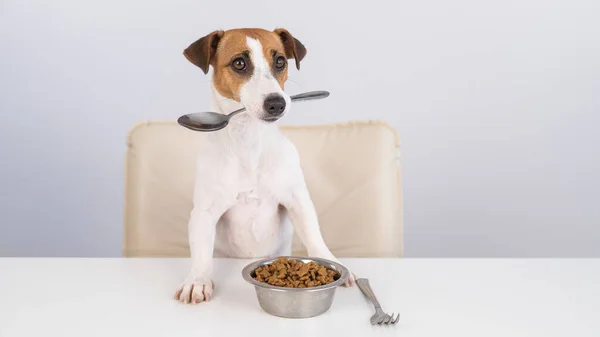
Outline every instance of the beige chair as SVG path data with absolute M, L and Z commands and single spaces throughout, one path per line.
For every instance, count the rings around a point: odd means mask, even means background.
M 322 233 L 331 251 L 338 257 L 401 257 L 403 252 L 403 234 L 401 181 L 399 158 L 399 141 L 396 131 L 387 124 L 380 122 L 352 122 L 351 123 L 311 126 L 285 126 L 280 128 L 298 148 L 307 184 L 318 214 Z M 205 134 L 191 131 L 180 126 L 175 122 L 161 122 L 149 121 L 137 125 L 129 132 L 126 165 L 126 193 L 124 222 L 125 228 L 123 254 L 127 257 L 189 257 L 187 223 L 191 213 L 195 163 L 197 152 Z M 298 238 L 294 236 L 293 253 L 303 255 L 304 250 Z

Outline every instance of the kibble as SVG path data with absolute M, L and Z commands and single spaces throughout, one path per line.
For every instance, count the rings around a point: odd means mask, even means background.
M 281 257 L 270 264 L 257 268 L 254 273 L 254 279 L 260 282 L 266 283 L 270 285 L 291 288 L 306 288 L 319 286 L 328 284 L 333 282 L 339 278 L 338 273 L 332 270 L 318 264 L 312 261 L 305 263 L 301 261 Z

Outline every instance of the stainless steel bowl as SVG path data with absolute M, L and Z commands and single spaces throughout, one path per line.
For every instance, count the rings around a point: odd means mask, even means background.
M 287 318 L 307 318 L 317 316 L 324 313 L 329 310 L 332 304 L 337 286 L 343 285 L 349 275 L 349 271 L 343 266 L 337 263 L 325 259 L 304 257 L 286 256 L 287 259 L 300 261 L 306 263 L 313 261 L 314 262 L 338 273 L 339 278 L 335 281 L 326 285 L 307 288 L 289 288 L 274 286 L 257 281 L 253 277 L 257 268 L 277 260 L 277 258 L 264 259 L 251 263 L 244 268 L 242 272 L 243 278 L 249 283 L 254 285 L 256 292 L 259 304 L 264 311 L 275 316 Z

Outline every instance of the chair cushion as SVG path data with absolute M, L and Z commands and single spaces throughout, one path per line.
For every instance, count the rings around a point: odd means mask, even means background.
M 403 251 L 401 178 L 399 160 L 399 141 L 396 131 L 386 123 L 366 121 L 312 126 L 282 126 L 281 130 L 295 145 L 298 150 L 307 185 L 317 211 L 323 236 L 331 251 L 338 257 L 400 257 Z M 195 164 L 198 151 L 206 134 L 189 130 L 180 126 L 176 122 L 148 121 L 135 126 L 129 133 L 126 162 L 124 255 L 132 257 L 189 257 L 187 226 L 192 206 Z M 305 251 L 298 238 L 294 234 L 293 255 L 305 255 Z

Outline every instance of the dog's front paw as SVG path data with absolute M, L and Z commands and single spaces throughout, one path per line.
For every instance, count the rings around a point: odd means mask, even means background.
M 208 302 L 212 296 L 214 288 L 214 282 L 209 278 L 205 277 L 201 277 L 191 274 L 190 274 L 176 292 L 174 298 L 184 303 L 190 303 L 195 304 L 204 301 Z
M 344 282 L 344 286 L 349 287 L 353 286 L 355 284 L 356 280 L 356 275 L 351 272 L 350 272 L 348 277 L 345 283 Z
M 311 254 L 308 256 L 318 257 L 326 259 L 340 264 L 346 266 L 340 262 L 333 254 L 329 253 L 322 253 L 320 254 Z M 350 287 L 354 285 L 356 280 L 356 276 L 351 272 L 350 272 L 348 277 L 343 286 Z

